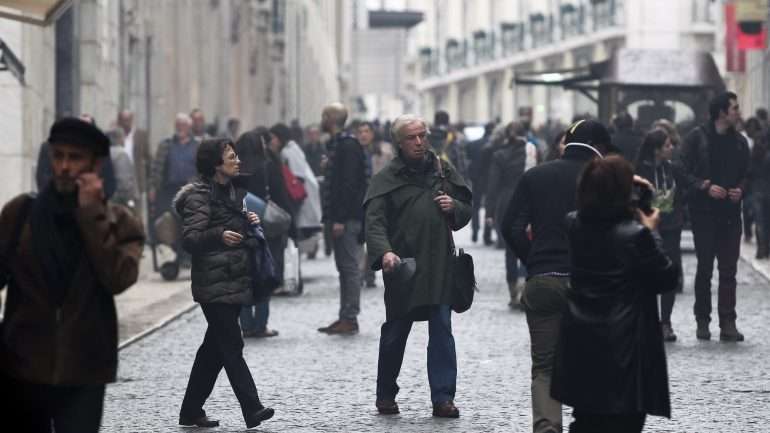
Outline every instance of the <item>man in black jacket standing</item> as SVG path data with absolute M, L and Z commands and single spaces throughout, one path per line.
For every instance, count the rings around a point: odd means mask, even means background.
M 333 154 L 330 154 L 323 186 L 323 222 L 331 226 L 331 230 L 335 261 L 339 274 L 341 296 L 339 319 L 328 326 L 320 328 L 317 331 L 329 334 L 339 334 L 350 335 L 358 332 L 357 316 L 360 310 L 361 274 L 359 262 L 363 252 L 362 226 L 363 216 L 362 205 L 367 186 L 364 149 L 353 136 L 342 132 L 349 112 L 342 103 L 332 103 L 323 109 L 321 127 L 331 135 L 329 149 L 333 149 Z
M 725 92 L 713 98 L 709 105 L 710 122 L 693 130 L 685 139 L 680 157 L 685 173 L 685 187 L 689 193 L 689 208 L 698 264 L 695 279 L 695 299 L 694 312 L 697 323 L 697 339 L 709 340 L 711 336 L 709 328 L 711 309 L 711 281 L 714 259 L 717 258 L 719 274 L 718 305 L 719 324 L 721 329 L 720 339 L 724 341 L 743 341 L 744 337 L 736 328 L 736 276 L 742 228 L 741 215 L 741 203 L 746 184 L 749 162 L 749 153 L 747 141 L 735 128 L 740 120 L 740 112 L 736 94 L 731 92 Z
M 527 265 L 528 277 L 521 300 L 525 310 L 531 339 L 532 373 L 532 409 L 534 433 L 554 433 L 562 431 L 561 404 L 550 396 L 551 373 L 556 343 L 558 339 L 562 312 L 566 305 L 566 292 L 568 287 L 570 267 L 566 221 L 565 217 L 567 213 L 576 209 L 575 195 L 578 176 L 586 163 L 611 151 L 616 152 L 607 129 L 601 123 L 591 120 L 582 120 L 573 124 L 567 131 L 566 140 L 567 144 L 562 158 L 542 164 L 529 170 L 524 173 L 502 218 L 500 226 L 502 234 L 508 246 Z

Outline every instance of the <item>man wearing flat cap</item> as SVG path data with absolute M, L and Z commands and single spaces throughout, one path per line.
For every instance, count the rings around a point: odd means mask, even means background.
M 98 175 L 104 159 L 109 157 L 109 140 L 96 126 L 76 118 L 64 118 L 53 124 L 48 138 L 53 177 L 36 196 L 22 194 L 5 205 L 0 214 L 0 289 L 8 288 L 6 309 L 0 333 L 0 379 L 3 389 L 13 389 L 13 399 L 0 410 L 8 412 L 8 418 L 21 426 L 20 431 L 97 432 L 101 421 L 105 384 L 115 380 L 117 368 L 117 317 L 113 297 L 136 282 L 144 239 L 141 224 L 126 207 L 106 202 L 102 180 Z

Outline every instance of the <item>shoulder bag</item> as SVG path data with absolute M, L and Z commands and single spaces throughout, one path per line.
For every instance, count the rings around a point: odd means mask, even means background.
M 249 193 L 244 199 L 244 204 L 249 211 L 255 212 L 259 215 L 266 238 L 274 238 L 282 236 L 288 233 L 291 223 L 291 215 L 275 203 L 271 198 L 268 174 L 268 166 L 266 158 L 263 167 L 266 196 L 264 200 L 256 195 Z
M 451 308 L 457 313 L 462 313 L 471 308 L 475 292 L 478 291 L 474 270 L 474 264 L 472 256 L 461 249 L 456 249 L 451 228 L 447 221 L 447 227 L 450 243 L 451 251 L 450 264 L 452 272 L 452 303 Z M 448 193 L 446 176 L 445 176 L 440 158 L 436 157 L 438 171 L 444 192 Z

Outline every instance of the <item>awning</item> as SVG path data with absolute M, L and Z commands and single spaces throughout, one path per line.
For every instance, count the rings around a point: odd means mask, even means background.
M 71 4 L 73 0 L 0 0 L 0 18 L 5 18 L 38 25 L 45 26 L 56 20 Z
M 667 87 L 696 89 L 701 88 L 724 88 L 724 84 L 712 57 L 708 52 L 692 51 L 622 49 L 606 60 L 571 69 L 530 72 L 532 71 L 515 72 L 512 84 L 562 86 L 566 88 L 594 88 L 606 86 L 638 87 Z
M 424 13 L 415 11 L 399 11 L 373 10 L 369 12 L 369 28 L 401 28 L 408 29 L 422 22 Z

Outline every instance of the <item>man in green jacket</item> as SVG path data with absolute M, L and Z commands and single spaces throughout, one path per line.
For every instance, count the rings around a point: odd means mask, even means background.
M 400 413 L 395 398 L 399 388 L 396 382 L 403 359 L 406 342 L 413 322 L 427 320 L 429 324 L 428 372 L 434 416 L 456 418 L 460 414 L 454 403 L 457 367 L 454 340 L 451 330 L 451 313 L 452 291 L 450 263 L 453 245 L 450 231 L 458 230 L 467 224 L 471 217 L 471 191 L 451 164 L 439 161 L 427 141 L 428 129 L 424 120 L 414 115 L 402 115 L 393 122 L 391 133 L 399 148 L 398 155 L 381 171 L 373 177 L 364 202 L 366 213 L 366 239 L 370 264 L 373 270 L 382 269 L 385 286 L 386 321 L 382 326 L 379 354 L 376 405 L 380 414 Z M 414 260 L 416 268 L 412 276 L 404 268 L 409 261 Z

